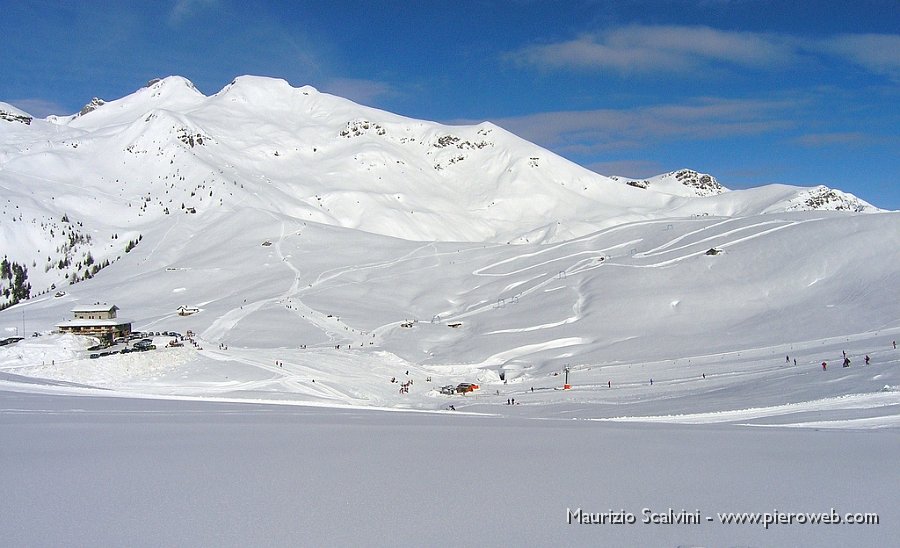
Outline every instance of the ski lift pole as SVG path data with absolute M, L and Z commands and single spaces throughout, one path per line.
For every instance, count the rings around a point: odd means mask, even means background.
M 568 365 L 566 365 L 564 369 L 565 375 L 564 390 L 568 390 L 572 387 L 571 386 L 568 381 L 568 376 L 570 369 Z

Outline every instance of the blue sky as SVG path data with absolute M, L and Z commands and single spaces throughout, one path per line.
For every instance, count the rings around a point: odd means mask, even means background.
M 769 183 L 826 185 L 848 191 L 882 208 L 900 209 L 900 8 L 899 0 L 813 0 L 495 1 L 340 1 L 170 0 L 121 2 L 0 0 L 0 99 L 38 116 L 74 113 L 95 96 L 110 100 L 132 93 L 152 78 L 176 74 L 186 77 L 207 95 L 217 92 L 239 74 L 275 76 L 407 116 L 450 123 L 493 122 L 600 173 L 642 177 L 686 167 L 713 174 L 734 190 Z

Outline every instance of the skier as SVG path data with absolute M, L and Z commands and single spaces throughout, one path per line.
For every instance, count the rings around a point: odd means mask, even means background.
M 823 361 L 822 364 L 822 370 L 825 371 L 827 370 L 827 365 L 825 361 Z
M 869 366 L 870 358 L 867 354 L 865 357 L 865 364 Z
M 893 349 L 896 349 L 896 343 L 895 339 L 892 343 L 893 345 Z
M 654 385 L 653 384 L 653 380 L 654 379 L 650 378 L 650 386 Z
M 843 363 L 842 367 L 849 367 L 851 362 L 849 358 L 845 357 Z
M 790 361 L 790 360 L 789 356 L 786 356 L 786 363 L 789 363 Z
M 612 380 L 608 381 L 608 388 L 611 388 L 611 381 Z
M 797 365 L 797 361 L 795 357 L 793 360 L 794 367 L 795 366 Z

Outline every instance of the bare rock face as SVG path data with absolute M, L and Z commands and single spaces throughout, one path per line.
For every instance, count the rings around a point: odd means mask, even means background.
M 692 170 L 685 169 L 674 173 L 675 178 L 682 184 L 695 190 L 698 196 L 708 196 L 721 194 L 727 190 L 713 176 L 706 174 L 702 174 Z
M 627 185 L 642 189 L 646 189 L 650 186 L 650 182 L 646 180 L 629 180 L 625 182 Z
M 32 120 L 31 116 L 27 116 L 0 110 L 0 120 L 10 122 L 15 122 L 22 123 L 26 125 L 30 125 Z
M 91 101 L 82 108 L 79 113 L 79 117 L 85 115 L 95 110 L 101 106 L 105 104 L 105 101 L 97 97 L 93 97 Z
M 863 202 L 854 196 L 835 190 L 825 186 L 819 186 L 808 190 L 802 200 L 789 208 L 791 210 L 824 210 L 854 212 L 863 212 L 875 210 L 872 206 Z

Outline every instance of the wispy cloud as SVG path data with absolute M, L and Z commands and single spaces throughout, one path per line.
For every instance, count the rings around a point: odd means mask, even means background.
M 180 24 L 200 10 L 205 8 L 214 7 L 219 3 L 219 0 L 175 0 L 174 4 L 169 14 L 169 22 L 172 24 Z
M 819 46 L 822 50 L 844 58 L 872 72 L 889 76 L 896 81 L 900 81 L 900 35 L 870 34 L 862 34 L 852 35 L 848 34 L 834 37 L 820 42 Z
M 638 25 L 582 35 L 570 40 L 553 43 L 533 45 L 505 54 L 505 58 L 517 64 L 547 70 L 568 69 L 610 71 L 626 74 L 661 72 L 672 73 L 705 67 L 729 65 L 740 68 L 767 70 L 788 68 L 805 59 L 822 56 L 851 62 L 871 72 L 888 76 L 900 81 L 900 34 L 845 34 L 823 39 L 811 39 L 785 34 L 717 30 L 706 26 Z
M 511 53 L 506 57 L 518 63 L 547 69 L 569 68 L 611 70 L 627 73 L 657 71 L 681 71 L 707 63 L 724 62 L 745 67 L 768 67 L 784 65 L 794 60 L 795 50 L 788 41 L 774 35 L 746 32 L 723 31 L 701 26 L 632 26 L 593 34 L 584 34 L 572 40 L 557 43 L 529 46 Z
M 811 133 L 802 135 L 794 139 L 793 142 L 806 147 L 818 148 L 819 147 L 837 145 L 856 145 L 865 144 L 871 140 L 871 137 L 861 132 L 833 132 L 829 133 Z
M 657 162 L 644 160 L 619 160 L 615 161 L 599 162 L 589 164 L 584 166 L 593 171 L 605 175 L 614 175 L 639 178 L 642 177 L 649 177 L 664 172 L 665 168 Z
M 370 105 L 383 98 L 396 96 L 398 92 L 393 86 L 387 83 L 379 81 L 365 79 L 343 78 L 331 78 L 323 86 L 322 91 L 343 97 L 362 104 Z
M 51 115 L 72 114 L 67 109 L 58 103 L 44 99 L 34 98 L 26 98 L 22 99 L 16 99 L 5 101 L 35 117 L 42 118 Z
M 796 123 L 789 113 L 801 104 L 795 100 L 735 100 L 716 98 L 702 98 L 679 104 L 666 104 L 620 110 L 604 109 L 581 111 L 544 112 L 524 116 L 493 120 L 497 124 L 525 138 L 543 145 L 578 153 L 587 153 L 605 150 L 637 147 L 652 141 L 679 139 L 704 140 L 725 138 L 742 135 L 756 135 L 794 127 Z

